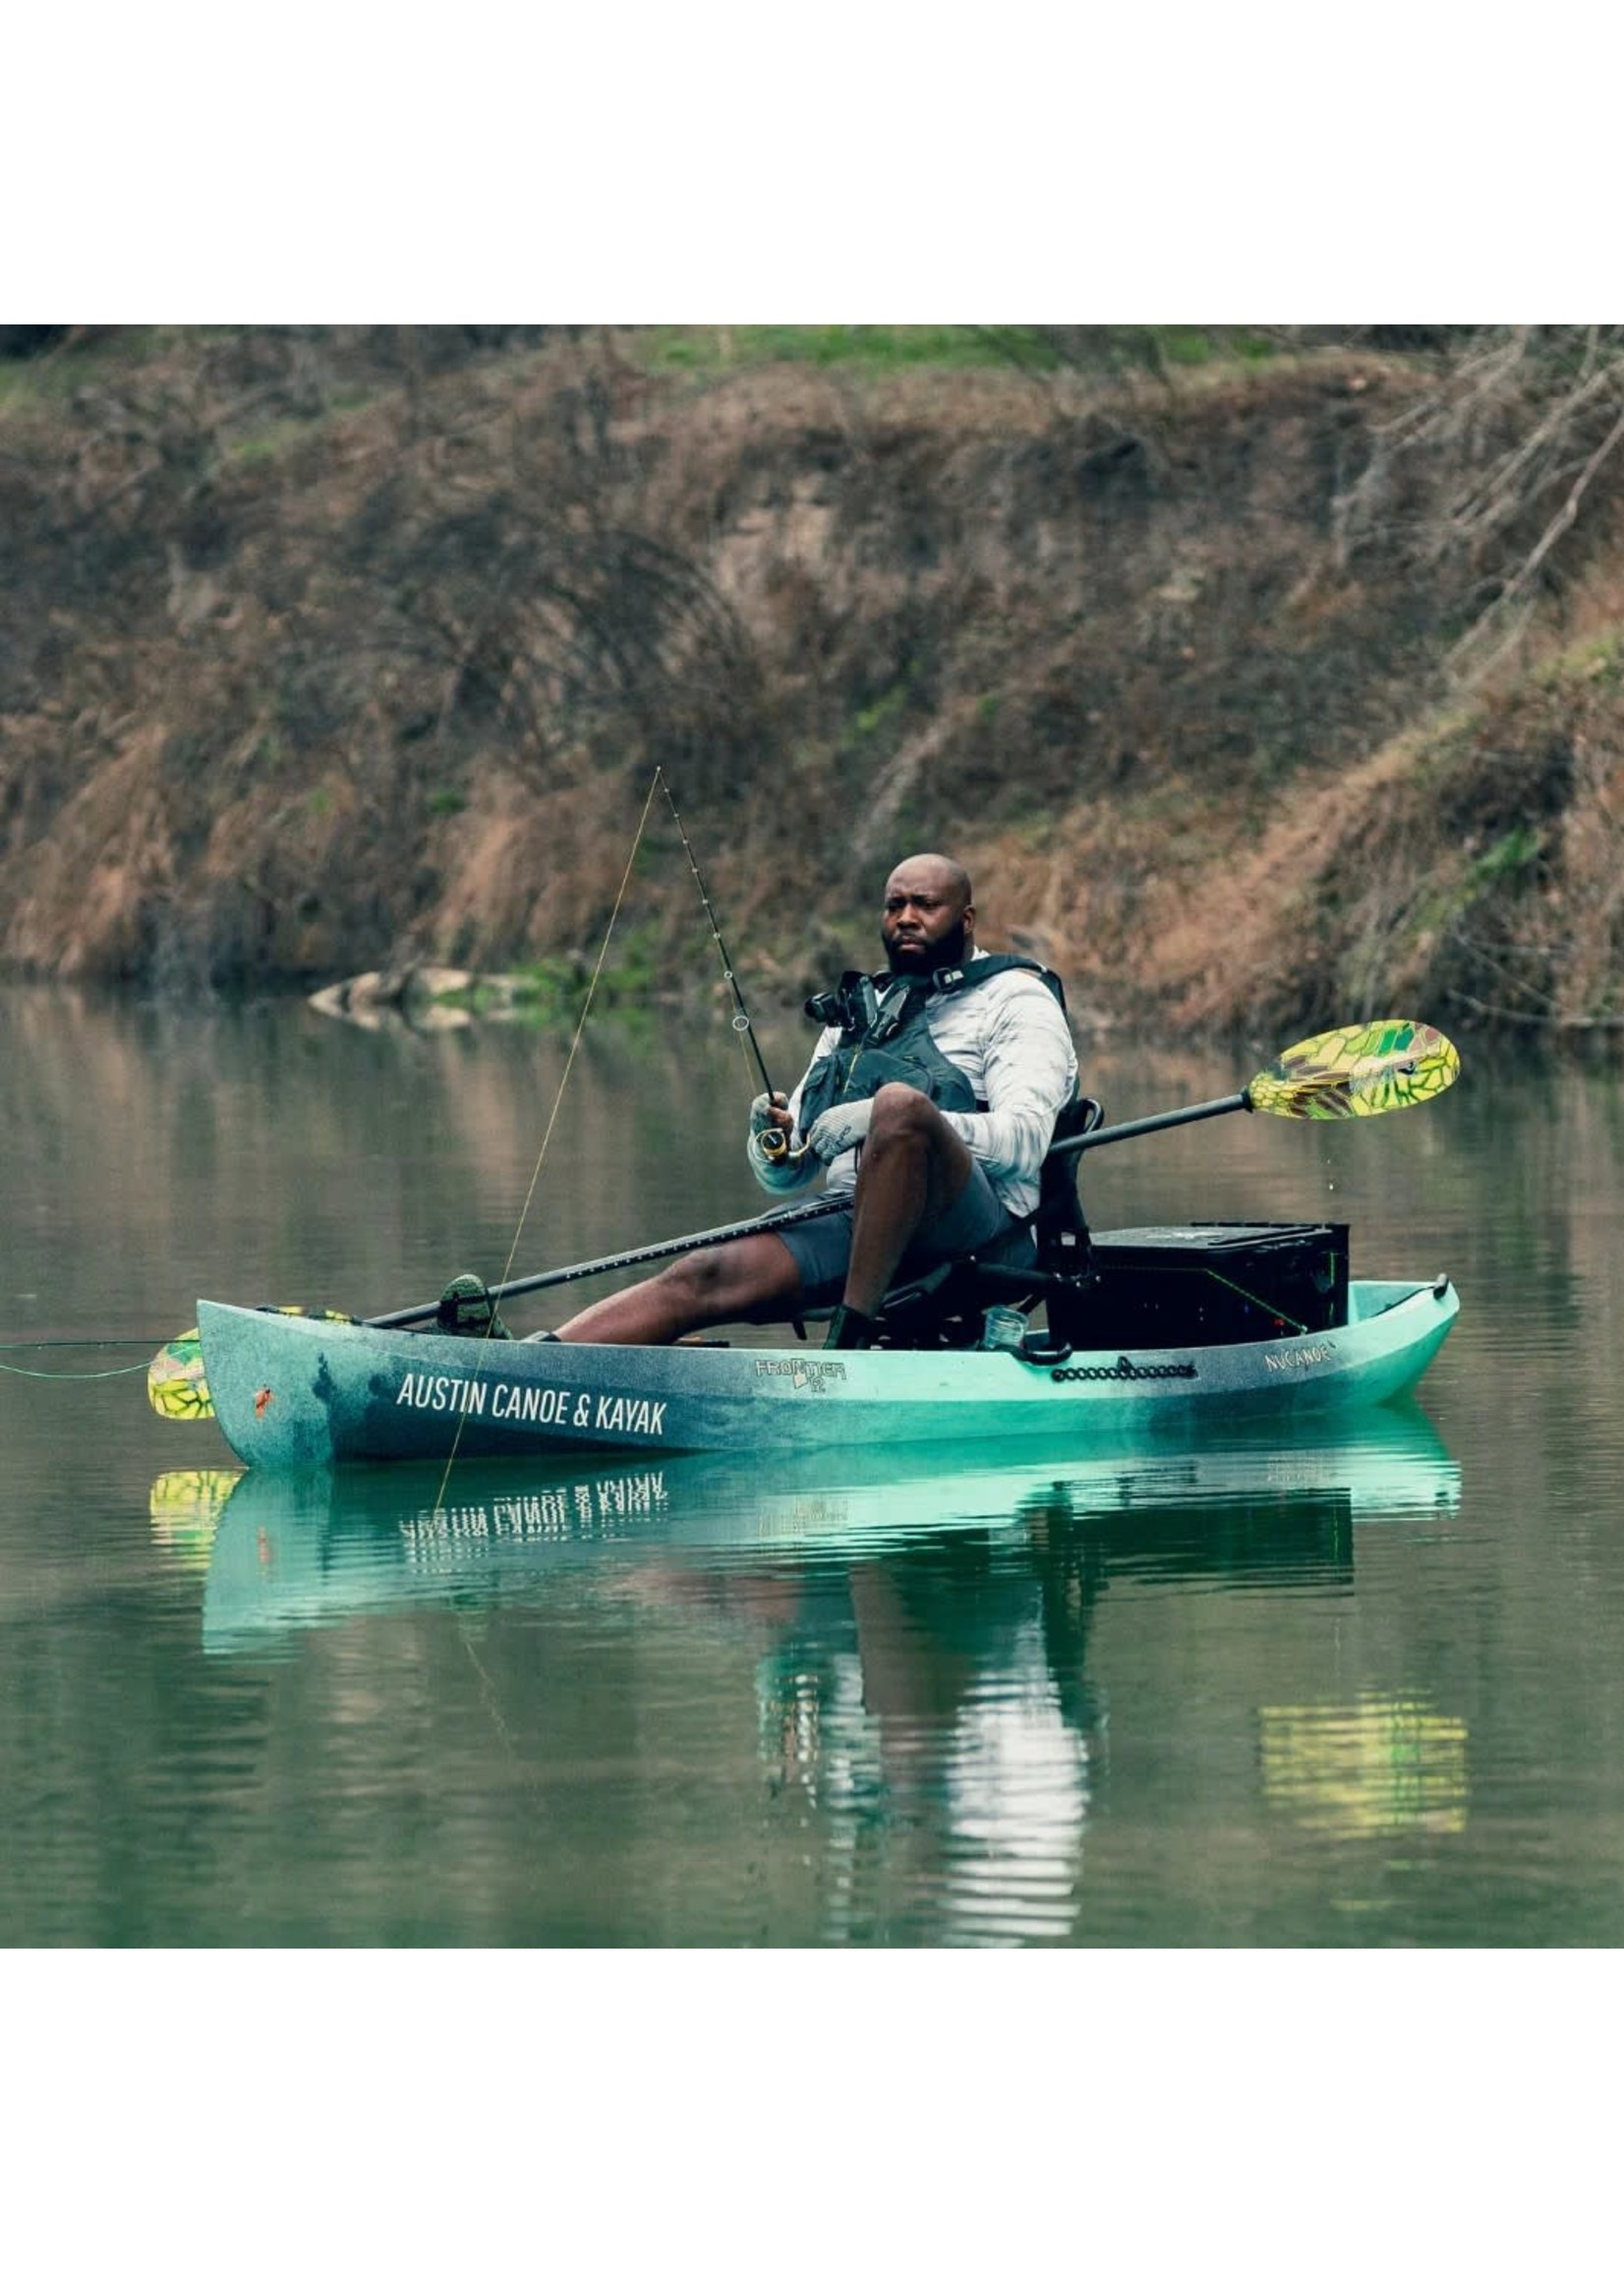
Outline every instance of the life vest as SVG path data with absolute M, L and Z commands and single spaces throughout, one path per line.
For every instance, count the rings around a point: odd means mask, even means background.
M 886 1083 L 900 1082 L 924 1092 L 943 1112 L 986 1111 L 965 1074 L 937 1048 L 924 1014 L 933 998 L 958 994 L 1011 970 L 1027 970 L 1042 979 L 1065 1014 L 1064 990 L 1058 975 L 1031 959 L 1012 954 L 989 954 L 965 963 L 917 976 L 845 972 L 838 991 L 809 1000 L 807 1014 L 825 1023 L 841 1023 L 846 1037 L 815 1065 L 805 1082 L 798 1118 L 803 1133 L 831 1106 L 870 1098 Z

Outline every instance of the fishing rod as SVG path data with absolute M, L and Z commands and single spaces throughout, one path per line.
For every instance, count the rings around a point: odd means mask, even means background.
M 731 1025 L 751 1051 L 766 1096 L 773 1101 L 781 1095 L 769 1076 L 750 1016 L 687 833 L 663 767 L 657 766 L 656 774 L 670 809 L 699 893 L 722 964 L 724 973 L 736 1007 Z M 782 1159 L 789 1152 L 787 1132 L 771 1127 L 758 1134 L 761 1151 L 767 1159 Z

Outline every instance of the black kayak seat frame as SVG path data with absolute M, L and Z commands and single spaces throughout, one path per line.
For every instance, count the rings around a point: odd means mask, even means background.
M 1076 1185 L 1081 1153 L 1050 1151 L 1041 1165 L 1039 1205 L 1025 1220 L 1034 1228 L 1036 1266 L 1024 1268 L 985 1261 L 973 1254 L 949 1259 L 914 1279 L 897 1285 L 887 1295 L 878 1312 L 879 1343 L 895 1348 L 969 1348 L 980 1341 L 985 1311 L 1001 1304 L 1028 1312 L 1045 1304 L 1052 1337 L 1065 1337 L 1069 1312 L 1093 1275 L 1090 1234 Z M 1105 1118 L 1100 1100 L 1078 1095 L 1057 1117 L 1051 1143 L 1090 1134 Z M 798 1337 L 805 1338 L 805 1321 L 829 1318 L 830 1307 L 809 1309 L 790 1321 Z M 1067 1347 L 1057 1340 L 1054 1356 L 1058 1360 Z

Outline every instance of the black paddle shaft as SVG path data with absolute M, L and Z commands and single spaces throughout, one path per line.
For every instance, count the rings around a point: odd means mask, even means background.
M 1247 1090 L 1201 1104 L 1168 1111 L 1157 1115 L 1107 1126 L 1056 1143 L 1050 1149 L 1050 1157 L 1082 1151 L 1142 1135 L 1189 1124 L 1240 1110 L 1250 1110 L 1251 1100 Z
M 524 1295 L 612 1271 L 636 1267 L 833 1213 L 850 1204 L 847 1195 L 826 1195 L 802 1204 L 626 1252 L 516 1279 L 489 1288 L 493 1300 Z M 1100 1129 L 1052 1146 L 1051 1155 L 1063 1155 L 1250 1107 L 1249 1095 L 1244 1091 L 1228 1097 Z M 437 1316 L 438 1300 L 369 1318 L 362 1323 L 378 1328 L 406 1327 Z

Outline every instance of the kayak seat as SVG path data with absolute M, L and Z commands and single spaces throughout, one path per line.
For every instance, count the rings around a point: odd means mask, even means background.
M 1090 1273 L 1090 1237 L 1076 1183 L 1082 1154 L 1050 1152 L 1041 1164 L 1039 1204 L 1031 1219 L 1036 1235 L 1039 1268 L 1073 1279 L 1085 1279 Z M 1095 1097 L 1078 1095 L 1058 1115 L 1052 1143 L 1091 1134 L 1104 1119 L 1103 1106 Z
M 1054 1282 L 1043 1299 L 1051 1339 L 1078 1346 L 1088 1338 L 1089 1296 L 1095 1281 L 1091 1237 L 1078 1191 L 1078 1172 L 1083 1155 L 1076 1150 L 1058 1154 L 1051 1149 L 1040 1169 L 1040 1201 L 1032 1217 L 1039 1266 Z M 1052 1143 L 1088 1135 L 1104 1121 L 1103 1106 L 1095 1097 L 1078 1095 L 1058 1116 Z
M 1079 1298 L 1092 1277 L 1090 1235 L 1077 1189 L 1078 1153 L 1050 1154 L 1041 1166 L 1039 1205 L 1028 1219 L 1035 1233 L 1036 1255 L 1032 1266 L 1016 1267 L 984 1261 L 973 1254 L 951 1259 L 890 1290 L 878 1312 L 879 1343 L 896 1348 L 967 1348 L 981 1341 L 983 1313 L 992 1305 L 1006 1305 L 1028 1312 L 1045 1305 L 1051 1335 L 1068 1339 Z M 1103 1107 L 1092 1097 L 1077 1097 L 1057 1117 L 1055 1139 L 1089 1134 L 1103 1119 Z M 829 1317 L 829 1309 L 810 1309 L 790 1323 L 803 1339 L 806 1321 Z

